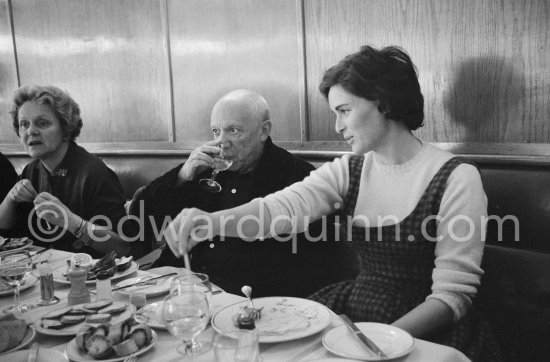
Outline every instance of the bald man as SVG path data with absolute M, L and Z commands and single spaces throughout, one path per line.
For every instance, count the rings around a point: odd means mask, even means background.
M 213 140 L 204 144 L 192 151 L 187 161 L 151 183 L 142 193 L 137 201 L 143 200 L 146 219 L 153 215 L 156 225 L 149 224 L 146 230 L 147 239 L 161 241 L 162 233 L 154 234 L 154 230 L 160 230 L 168 215 L 173 220 L 183 208 L 194 207 L 211 212 L 238 206 L 282 189 L 295 182 L 301 181 L 314 167 L 272 143 L 270 133 L 272 126 L 268 104 L 262 96 L 250 90 L 235 90 L 222 97 L 213 107 L 210 124 Z M 297 251 L 293 254 L 291 241 L 286 242 L 270 239 L 259 242 L 246 241 L 236 238 L 216 238 L 200 244 L 191 251 L 191 262 L 193 271 L 209 274 L 211 281 L 231 293 L 240 294 L 240 288 L 244 285 L 252 285 L 256 297 L 274 295 L 305 297 L 331 282 L 353 276 L 356 267 L 347 265 L 343 267 L 339 263 L 349 251 L 338 244 L 333 243 L 330 236 L 326 242 L 312 242 L 307 240 L 304 234 L 297 234 Z M 215 194 L 201 187 L 200 180 L 211 177 L 213 158 L 221 153 L 223 148 L 223 157 L 233 162 L 229 169 L 218 174 L 216 180 L 223 188 Z M 155 266 L 170 265 L 183 266 L 181 260 L 176 259 L 167 246 Z M 319 224 L 312 227 L 310 234 L 319 235 L 321 228 Z

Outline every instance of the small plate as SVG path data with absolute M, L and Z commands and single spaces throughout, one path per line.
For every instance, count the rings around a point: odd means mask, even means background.
M 20 344 L 13 348 L 12 349 L 1 352 L 0 354 L 2 357 L 3 360 L 5 358 L 4 354 L 19 350 L 19 349 L 23 348 L 29 344 L 33 340 L 36 335 L 36 331 L 28 325 L 26 333 L 23 339 L 20 343 Z
M 22 292 L 30 288 L 37 283 L 38 280 L 37 277 L 30 273 L 23 279 L 24 283 L 20 285 L 20 292 Z M 0 281 L 1 286 L 0 289 L 0 297 L 12 295 L 14 294 L 14 288 L 8 284 L 3 282 L 4 281 Z M 4 288 L 4 284 L 5 285 L 10 289 Z
M 147 297 L 151 297 L 156 296 L 163 294 L 168 293 L 173 277 L 168 277 L 161 279 L 151 281 L 152 284 L 148 285 L 133 286 L 118 291 L 116 292 L 120 293 L 124 295 L 129 295 L 134 292 L 138 291 L 144 293 Z M 116 284 L 114 288 L 122 287 L 128 285 L 144 281 L 150 278 L 158 276 L 159 275 L 148 275 L 146 276 L 141 276 L 127 279 Z
M 358 328 L 374 342 L 388 357 L 387 359 L 393 359 L 407 355 L 412 351 L 414 344 L 414 339 L 410 334 L 403 330 L 393 326 L 385 324 L 368 322 L 354 323 Z M 331 330 L 324 335 L 322 342 L 325 348 L 329 351 L 337 355 L 342 357 L 368 361 L 379 361 L 384 360 L 373 352 L 368 351 L 353 335 L 344 324 Z
M 59 329 L 48 329 L 43 327 L 41 321 L 43 320 L 40 318 L 35 321 L 33 325 L 34 329 L 39 332 L 46 335 L 57 336 L 72 336 L 76 335 L 78 331 L 82 326 L 86 324 L 91 325 L 97 325 L 102 323 L 88 323 L 84 321 L 80 323 L 67 325 L 66 327 Z M 135 306 L 127 303 L 127 307 L 125 311 L 121 313 L 113 314 L 111 320 L 107 323 L 114 324 L 124 321 L 132 316 L 135 311 Z M 59 307 L 64 308 L 67 306 L 64 304 Z M 75 307 L 82 306 L 82 304 L 72 306 Z
M 10 249 L 5 250 L 3 249 L 8 242 L 9 244 L 9 241 L 1 247 L 0 248 L 0 254 L 2 254 L 10 252 L 19 251 L 25 249 L 29 247 L 33 244 L 33 241 L 31 239 L 24 237 L 23 237 L 19 239 L 26 239 L 25 242 L 22 246 L 16 248 Z
M 97 362 L 95 361 L 110 362 L 122 361 L 129 356 L 110 358 L 112 359 L 95 359 L 86 353 L 83 353 L 78 347 L 76 343 L 76 339 L 72 339 L 68 344 L 66 348 L 66 353 L 70 360 L 77 362 Z M 150 344 L 140 349 L 131 355 L 139 356 L 144 353 L 153 347 L 157 340 L 157 333 L 152 329 L 152 339 Z
M 69 362 L 69 360 L 65 353 L 61 352 L 61 351 L 49 348 L 44 348 L 40 347 L 38 351 L 36 362 Z M 29 350 L 21 350 L 2 356 L 6 361 L 15 362 L 28 362 Z
M 65 264 L 53 269 L 53 277 L 54 281 L 60 284 L 70 285 L 70 281 L 67 278 L 66 274 L 65 274 L 67 266 Z M 116 272 L 112 278 L 111 276 L 112 281 L 120 279 L 129 275 L 135 272 L 139 269 L 139 265 L 135 262 L 132 262 L 130 266 L 127 270 L 120 272 Z M 87 285 L 95 285 L 96 281 L 95 279 L 85 281 Z
M 162 319 L 162 309 L 164 302 L 162 301 L 149 304 L 138 310 L 134 316 L 135 319 L 140 322 L 148 325 L 153 328 L 157 329 L 166 330 L 165 324 Z
M 274 343 L 293 340 L 305 337 L 316 333 L 328 326 L 331 320 L 331 315 L 330 310 L 320 303 L 305 299 L 290 297 L 267 297 L 263 298 L 254 298 L 254 307 L 259 308 L 263 307 L 262 317 L 255 322 L 256 327 L 255 330 L 258 334 L 260 343 Z M 215 313 L 212 318 L 212 325 L 215 330 L 220 333 L 230 332 L 239 330 L 234 323 L 234 316 L 242 312 L 242 307 L 247 306 L 249 302 L 245 300 L 228 306 Z

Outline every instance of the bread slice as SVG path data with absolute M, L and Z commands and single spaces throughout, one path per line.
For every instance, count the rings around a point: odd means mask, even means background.
M 103 335 L 98 334 L 94 334 L 87 340 L 86 344 L 86 348 L 89 355 L 96 359 L 101 359 L 109 356 L 112 352 L 112 346 L 111 342 L 108 338 Z
M 101 314 L 96 314 L 90 315 L 86 317 L 86 322 L 91 323 L 106 323 L 110 321 L 112 317 L 111 316 L 110 314 L 100 313 Z
M 65 307 L 63 308 L 57 309 L 42 316 L 42 319 L 57 319 L 62 316 L 68 313 L 72 308 L 73 307 Z
M 133 339 L 129 339 L 113 346 L 113 349 L 115 353 L 118 357 L 123 357 L 129 355 L 138 351 L 139 349 L 134 340 Z
M 60 322 L 67 324 L 77 324 L 83 322 L 86 318 L 86 316 L 84 315 L 65 315 L 61 317 Z
M 94 310 L 88 309 L 81 307 L 83 306 L 80 306 L 76 307 L 70 308 L 72 309 L 65 314 L 68 315 L 81 315 L 94 314 L 97 312 Z
M 104 299 L 100 299 L 102 300 L 97 300 L 93 302 L 85 304 L 82 307 L 86 309 L 93 310 L 99 310 L 113 304 L 113 302 L 112 300 Z
M 127 308 L 127 304 L 120 302 L 116 302 L 111 305 L 105 308 L 99 310 L 98 313 L 116 314 L 117 313 L 123 312 Z
M 6 320 L 0 321 L 0 335 L 1 339 L 0 346 L 0 352 L 11 349 L 19 345 L 25 336 L 27 331 L 27 324 L 22 320 L 16 319 L 14 320 Z

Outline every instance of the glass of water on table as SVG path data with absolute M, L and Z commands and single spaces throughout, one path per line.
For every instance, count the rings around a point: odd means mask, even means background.
M 30 272 L 32 268 L 32 259 L 29 252 L 25 250 L 21 251 L 7 252 L 0 254 L 0 277 L 10 285 L 14 287 L 14 304 L 5 308 L 4 311 L 9 312 L 18 311 L 22 313 L 26 312 L 32 308 L 32 305 L 20 304 L 19 300 L 20 288 L 21 283 Z

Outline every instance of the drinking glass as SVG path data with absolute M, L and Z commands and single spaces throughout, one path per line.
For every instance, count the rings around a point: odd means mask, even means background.
M 199 185 L 204 189 L 210 192 L 215 193 L 220 192 L 222 188 L 220 184 L 214 180 L 219 172 L 224 171 L 231 167 L 233 161 L 229 159 L 225 159 L 223 153 L 223 148 L 220 154 L 213 157 L 213 162 L 212 166 L 213 170 L 212 174 L 210 178 L 206 178 L 199 180 Z
M 213 344 L 216 361 L 221 362 L 260 362 L 260 357 L 258 336 L 254 331 L 240 330 L 231 332 L 216 334 Z
M 203 273 L 187 273 L 180 275 L 176 276 L 172 281 L 170 289 L 170 295 L 175 295 L 179 294 L 184 291 L 193 291 L 202 292 L 206 297 L 210 306 L 212 295 L 212 290 L 208 275 Z
M 162 319 L 168 331 L 174 336 L 183 340 L 183 343 L 177 347 L 177 351 L 184 356 L 191 356 L 204 353 L 211 348 L 211 342 L 200 342 L 195 339 L 206 327 L 210 318 L 210 311 L 206 297 L 203 293 L 195 291 L 183 291 L 175 295 L 171 294 L 165 298 L 162 313 Z
M 32 308 L 32 305 L 20 304 L 19 299 L 21 281 L 28 275 L 32 267 L 32 259 L 30 253 L 24 249 L 23 251 L 7 252 L 0 255 L 0 277 L 6 281 L 6 282 L 14 287 L 14 304 L 3 309 L 5 312 L 18 311 L 22 313 L 26 312 Z

